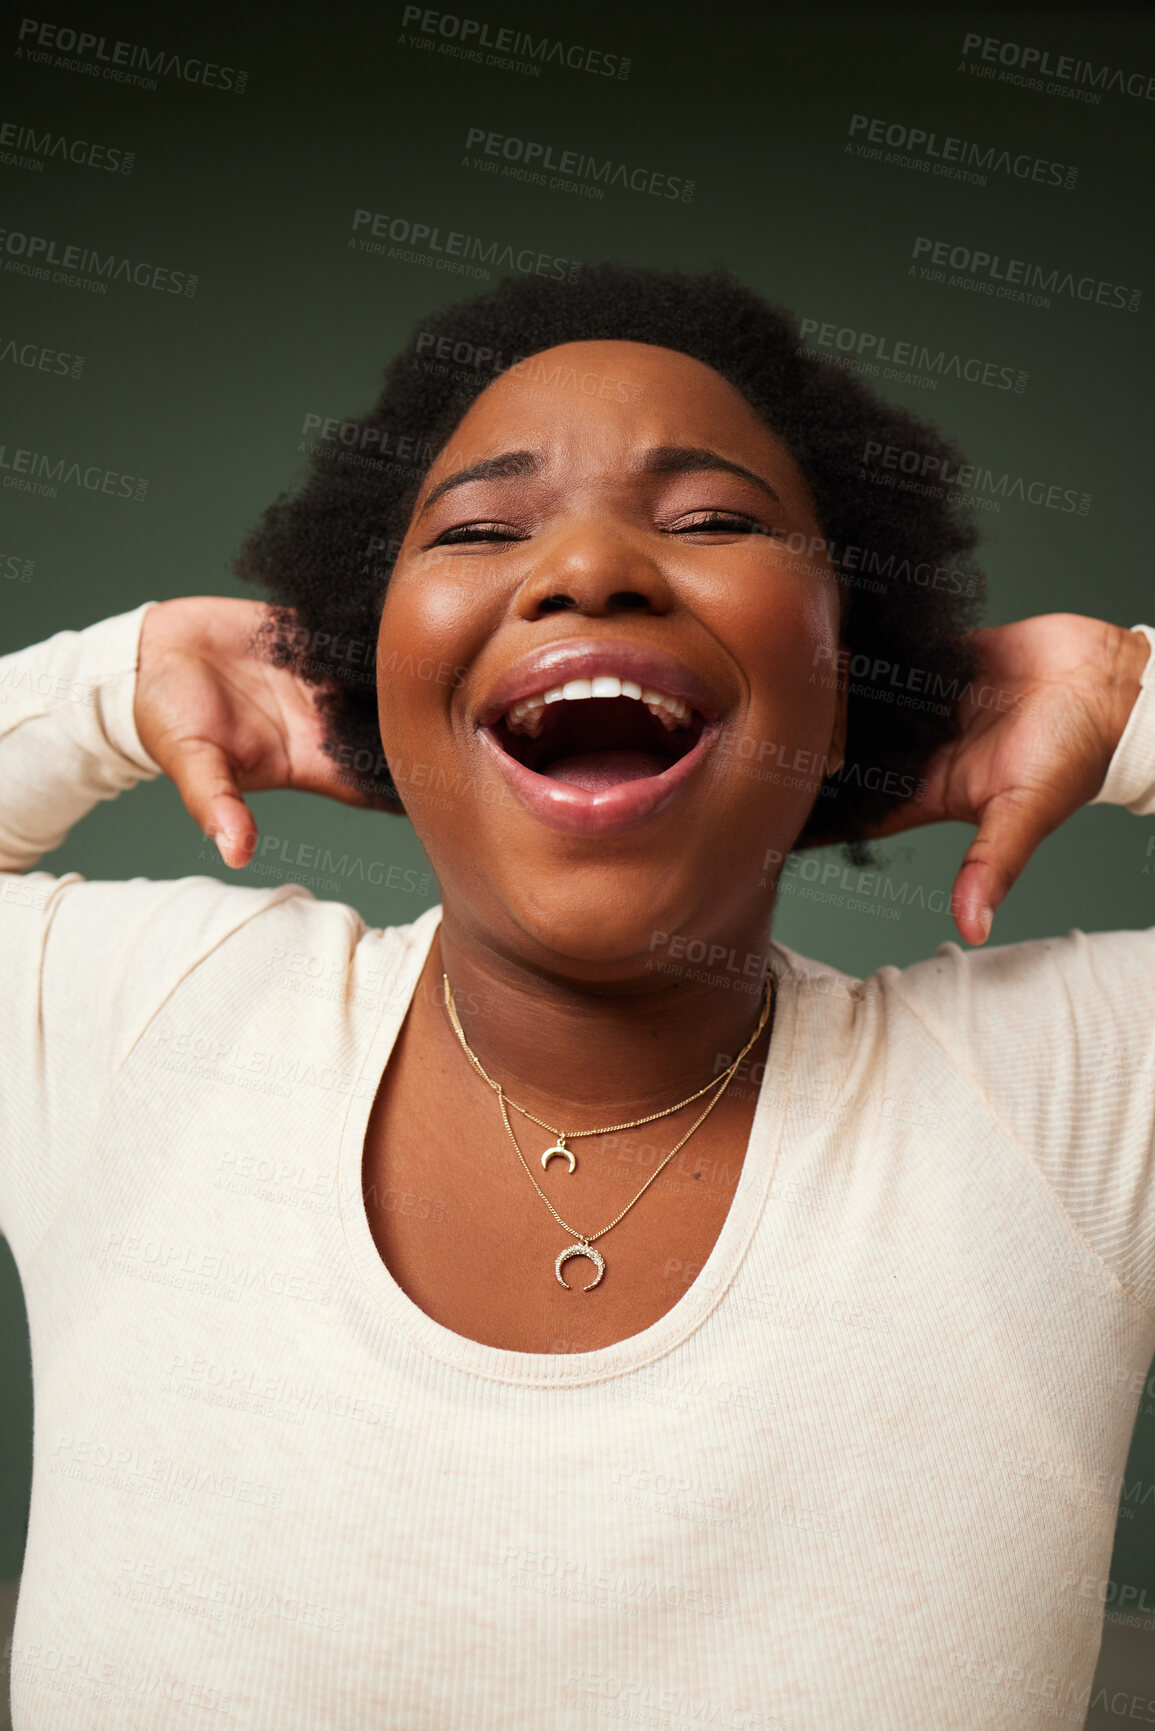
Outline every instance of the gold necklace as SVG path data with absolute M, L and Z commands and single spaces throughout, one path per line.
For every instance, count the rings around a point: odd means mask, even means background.
M 761 1009 L 756 1028 L 734 1061 L 723 1073 L 675 1105 L 649 1115 L 599 1129 L 562 1132 L 508 1098 L 502 1087 L 488 1075 L 469 1045 L 459 1019 L 448 977 L 443 973 L 446 1010 L 454 1030 L 471 1065 L 497 1095 L 504 1127 L 521 1163 L 535 1189 L 558 1223 L 573 1236 L 575 1241 L 560 1252 L 555 1262 L 556 1279 L 568 1290 L 572 1290 L 561 1273 L 565 1262 L 576 1255 L 587 1258 L 595 1267 L 595 1278 L 580 1290 L 589 1291 L 600 1283 L 606 1268 L 605 1259 L 593 1244 L 621 1221 L 714 1109 L 729 1085 L 743 1059 L 760 1036 L 775 1008 L 777 984 L 773 972 L 768 970 L 763 982 Z M 641 1126 L 674 1113 L 712 1089 L 717 1089 L 705 1109 L 653 1172 L 633 1199 L 603 1229 L 584 1235 L 564 1220 L 537 1182 L 520 1149 L 506 1110 L 508 1105 L 555 1135 L 556 1141 L 542 1156 L 543 1169 L 552 1155 L 560 1153 L 568 1158 L 568 1171 L 572 1174 L 577 1161 L 564 1142 Z

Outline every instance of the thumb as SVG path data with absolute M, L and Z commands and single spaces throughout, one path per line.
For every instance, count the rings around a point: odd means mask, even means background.
M 1045 801 L 1031 790 L 1017 789 L 994 796 L 982 810 L 978 829 L 956 877 L 950 907 L 961 936 L 971 945 L 983 944 L 989 935 L 994 915 L 1041 841 L 1056 827 L 1063 813 L 1050 811 Z
M 252 858 L 258 836 L 257 826 L 241 795 L 232 764 L 220 746 L 204 740 L 182 741 L 165 768 L 177 787 L 186 808 L 207 838 L 215 842 L 225 864 L 236 870 L 242 867 Z

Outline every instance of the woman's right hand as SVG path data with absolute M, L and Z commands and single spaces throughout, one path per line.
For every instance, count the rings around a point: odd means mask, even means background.
M 324 723 L 313 698 L 316 688 L 262 658 L 254 646 L 256 633 L 270 613 L 263 603 L 201 595 L 171 600 L 150 607 L 143 622 L 134 708 L 137 731 L 145 749 L 175 783 L 188 811 L 206 836 L 214 840 L 226 864 L 235 869 L 248 864 L 256 847 L 257 826 L 241 794 L 248 791 L 288 788 L 315 792 L 348 804 L 366 803 L 351 784 L 338 779 L 333 760 L 323 752 Z

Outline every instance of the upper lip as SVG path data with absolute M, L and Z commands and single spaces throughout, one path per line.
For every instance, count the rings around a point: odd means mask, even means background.
M 670 697 L 680 698 L 703 716 L 707 724 L 715 722 L 722 706 L 720 698 L 703 676 L 669 653 L 648 644 L 621 639 L 570 639 L 539 646 L 506 670 L 484 700 L 477 714 L 477 726 L 490 727 L 518 701 L 544 692 L 571 679 L 617 674 Z

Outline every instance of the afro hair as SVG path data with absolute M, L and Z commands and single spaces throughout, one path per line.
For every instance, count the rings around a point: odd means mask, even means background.
M 271 504 L 241 547 L 236 575 L 267 590 L 271 606 L 265 651 L 319 689 L 330 756 L 367 770 L 356 782 L 364 797 L 383 810 L 405 810 L 384 758 L 378 720 L 373 657 L 389 578 L 425 475 L 477 396 L 501 373 L 559 345 L 584 340 L 621 340 L 657 345 L 698 358 L 732 384 L 792 456 L 809 488 L 823 534 L 817 546 L 790 547 L 839 584 L 842 664 L 849 683 L 847 755 L 840 772 L 825 778 L 796 847 L 843 843 L 861 860 L 863 839 L 911 793 L 930 755 L 957 734 L 956 699 L 978 670 L 971 638 L 985 595 L 984 579 L 966 560 L 979 540 L 971 519 L 946 488 L 909 477 L 944 474 L 962 455 L 930 425 L 876 397 L 849 369 L 805 351 L 793 316 L 771 306 L 723 269 L 697 275 L 608 264 L 583 269 L 574 280 L 507 278 L 487 293 L 451 305 L 426 320 L 388 367 L 376 406 L 316 443 L 300 485 Z M 881 468 L 870 456 L 898 450 L 902 463 Z

